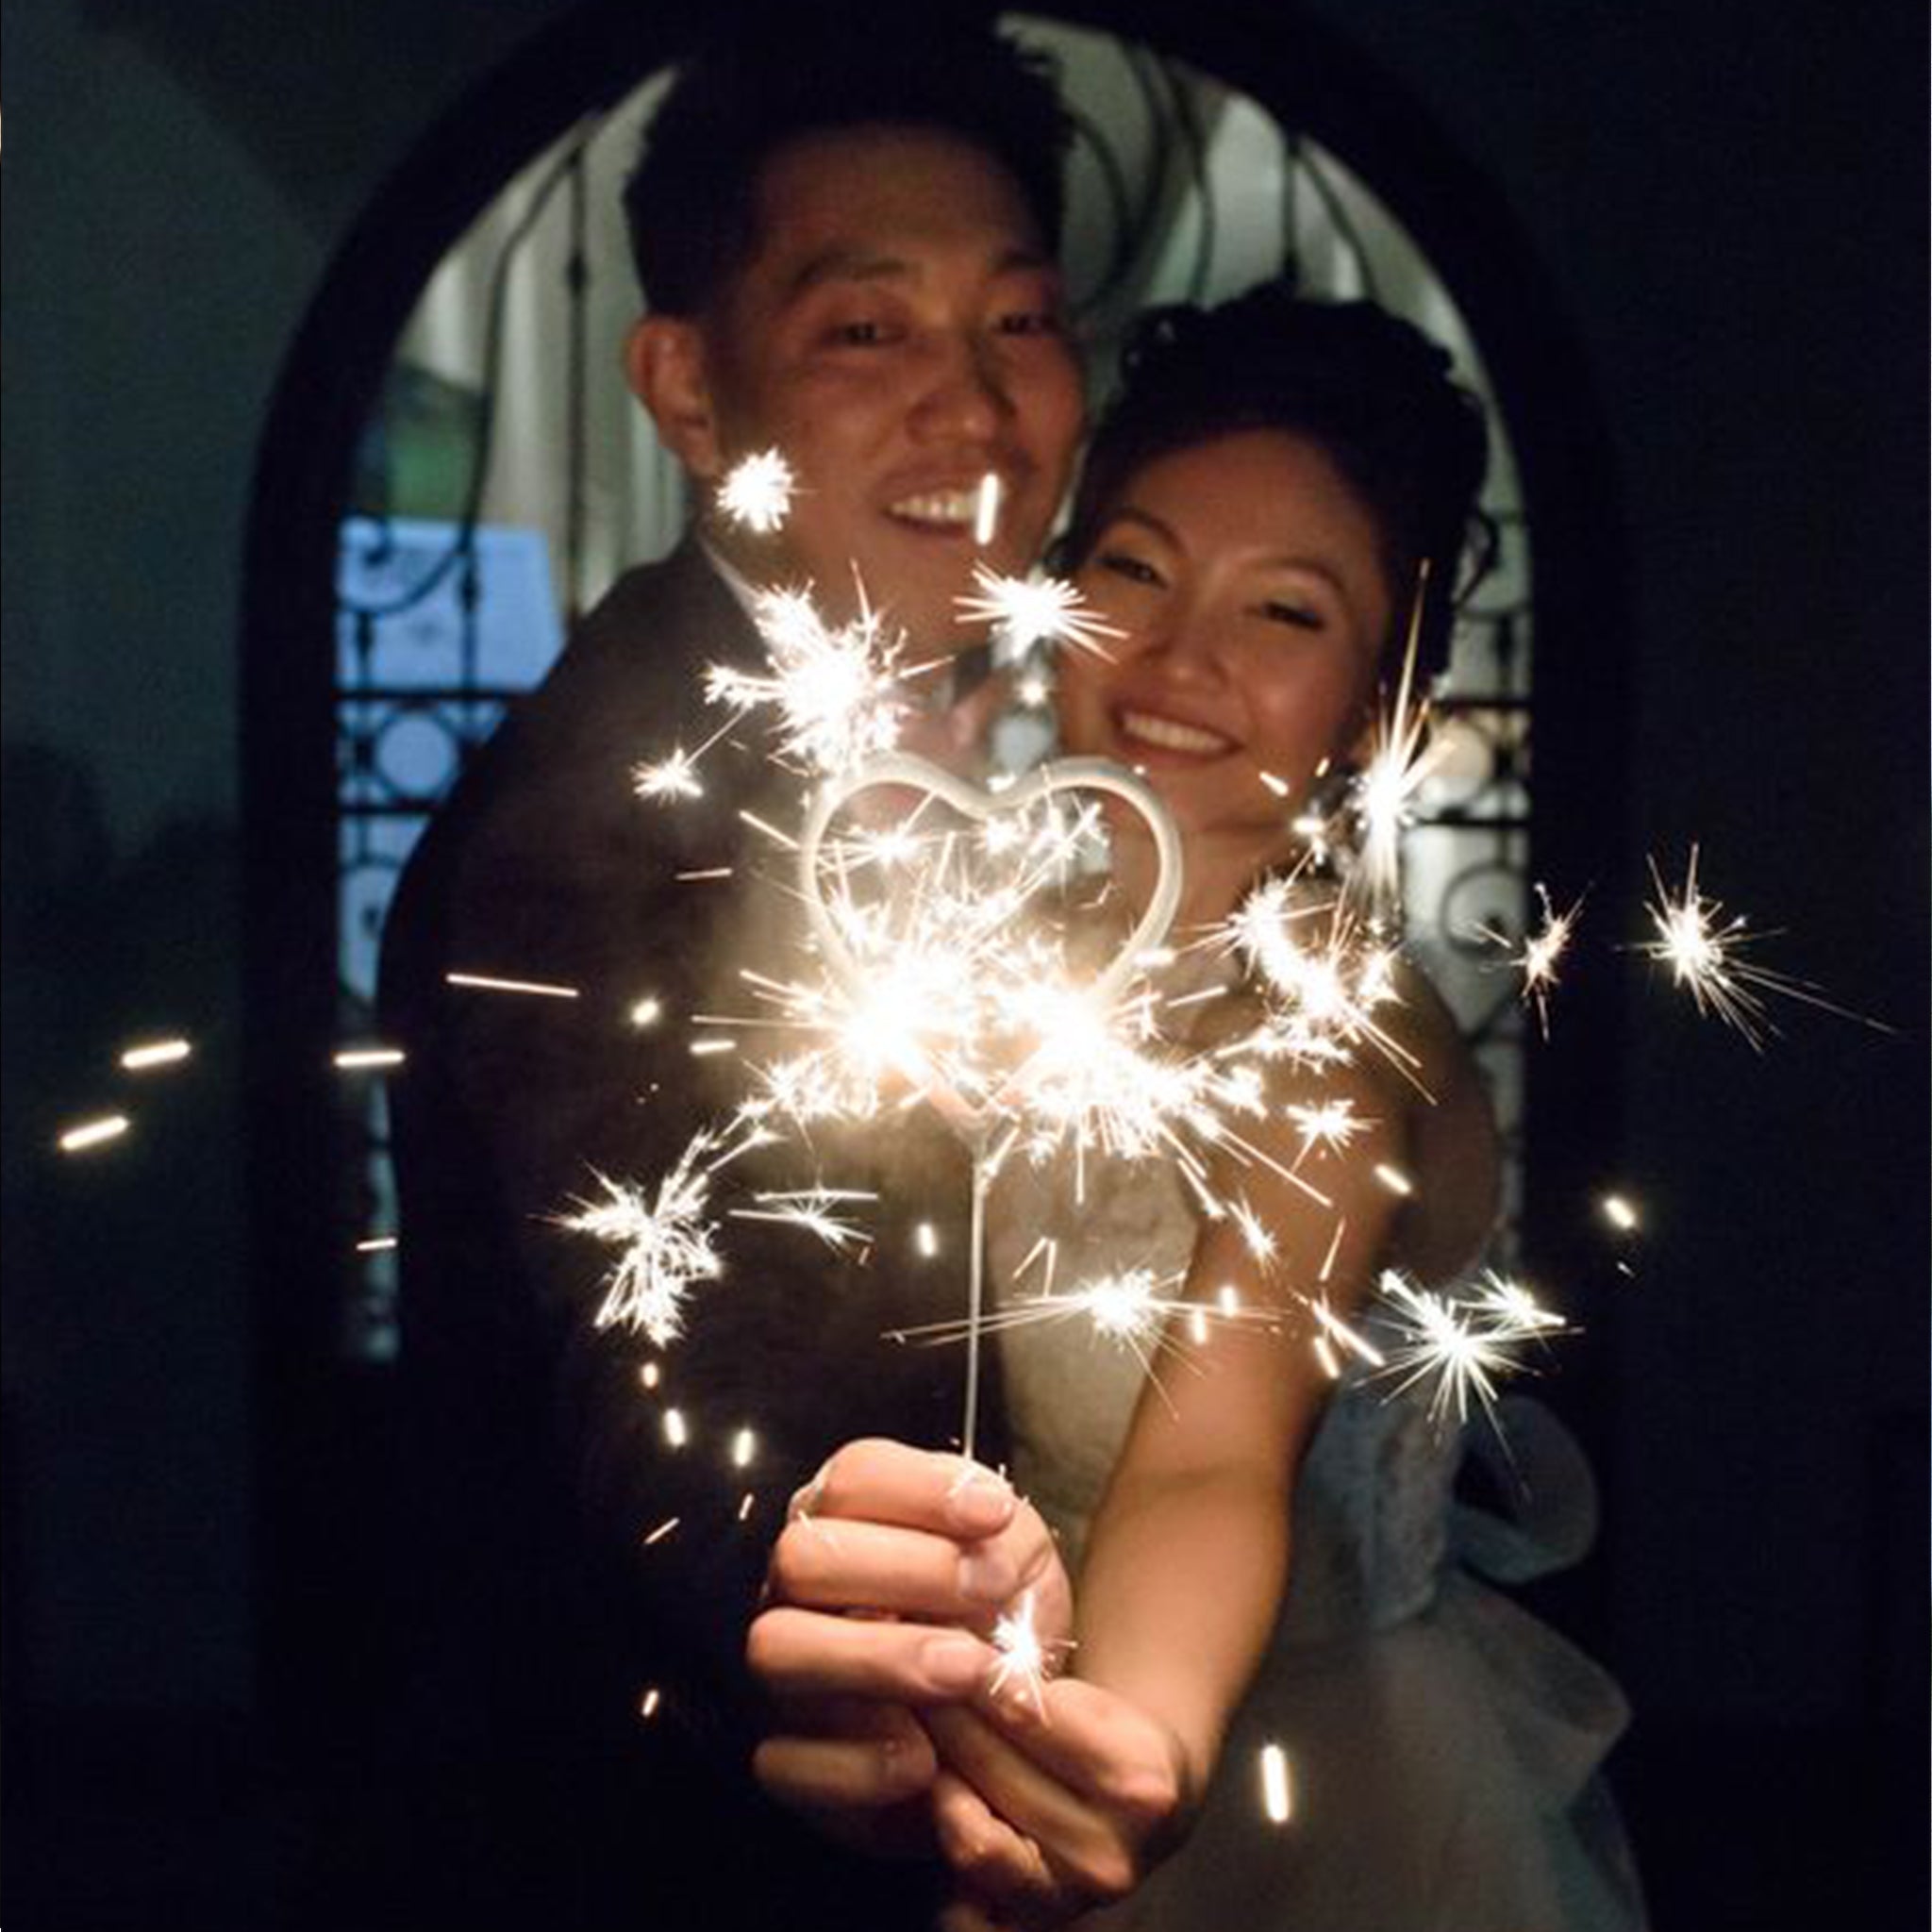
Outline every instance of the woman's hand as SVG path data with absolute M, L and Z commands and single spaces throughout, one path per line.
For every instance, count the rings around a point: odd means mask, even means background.
M 960 1896 L 944 1927 L 1055 1926 L 1089 1908 L 1126 1896 L 1184 1835 L 1195 1800 L 1187 1757 L 1175 1734 L 1125 1699 L 1097 1685 L 1068 1677 L 1039 1687 L 983 1691 L 971 1707 L 952 1706 L 922 1714 L 941 1761 L 932 1792 L 933 1816 L 941 1853 L 959 1879 Z
M 1002 1609 L 1024 1591 L 1033 1591 L 1037 1627 L 1047 1641 L 1063 1640 L 1072 1624 L 1072 1593 L 1050 1534 L 1037 1513 L 994 1472 L 962 1458 L 874 1439 L 845 1445 L 795 1498 L 768 1566 L 765 1605 L 747 1634 L 747 1662 L 780 1708 L 781 1728 L 758 1746 L 753 1765 L 760 1784 L 780 1802 L 809 1814 L 832 1834 L 889 1851 L 931 1841 L 925 1801 L 938 1769 L 931 1743 L 913 1711 L 971 1698 L 990 1680 L 999 1657 L 987 1640 Z

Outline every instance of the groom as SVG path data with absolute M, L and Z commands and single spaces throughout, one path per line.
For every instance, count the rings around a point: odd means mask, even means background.
M 720 1766 L 765 1732 L 741 1656 L 778 1496 L 854 1434 L 941 1442 L 954 1423 L 951 1378 L 876 1338 L 922 1310 L 895 1247 L 846 1283 L 796 1241 L 733 1242 L 732 1269 L 685 1341 L 649 1364 L 590 1329 L 602 1257 L 554 1224 L 599 1174 L 655 1182 L 711 1111 L 685 1046 L 688 1019 L 719 998 L 716 954 L 740 909 L 737 887 L 680 880 L 746 861 L 736 797 L 661 811 L 633 795 L 632 767 L 675 741 L 706 660 L 757 661 L 746 585 L 810 579 L 831 617 L 850 614 L 855 581 L 930 654 L 963 641 L 952 607 L 977 562 L 1018 573 L 1037 555 L 1064 486 L 1082 416 L 1078 369 L 1061 328 L 1056 258 L 1067 122 L 1049 81 L 982 25 L 882 15 L 853 33 L 817 11 L 803 25 L 741 36 L 688 64 L 654 122 L 625 205 L 648 311 L 626 345 L 629 382 L 688 475 L 699 515 L 669 560 L 625 576 L 463 777 L 406 869 L 385 936 L 381 1009 L 409 1058 L 392 1099 L 402 1210 L 402 1375 L 414 1503 L 409 1665 L 395 1724 L 410 1793 L 392 1875 L 416 1911 L 484 1923 L 918 1924 L 934 1897 L 926 1877 L 837 1853 L 848 1793 L 786 1773 L 831 1763 L 862 1733 L 920 1810 L 937 1767 L 905 1742 L 913 1693 L 969 1694 L 984 1658 L 912 1684 L 883 1624 L 836 1613 L 887 1607 L 924 1627 L 985 1618 L 1008 1591 L 1058 1573 L 1039 1522 L 995 1481 L 957 1484 L 958 1463 L 893 1450 L 917 1494 L 872 1481 L 878 1451 L 847 1452 L 824 1513 L 874 1519 L 845 1530 L 796 1522 L 780 1541 L 754 1660 L 789 1715 L 759 1754 L 766 1783 L 831 1827 L 796 1833 Z M 711 514 L 712 489 L 738 458 L 776 445 L 803 485 L 781 532 L 754 539 Z M 543 980 L 574 989 L 570 1001 L 520 1000 L 450 986 L 449 973 Z M 983 547 L 971 527 L 980 478 L 1000 479 L 1000 524 Z M 752 1475 L 726 1469 L 719 1443 L 753 1424 L 762 1445 Z M 933 739 L 971 735 L 957 714 L 927 721 Z

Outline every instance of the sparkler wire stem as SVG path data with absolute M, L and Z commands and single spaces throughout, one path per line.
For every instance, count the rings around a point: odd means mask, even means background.
M 980 1376 L 980 1346 L 984 1314 L 986 1206 L 991 1179 L 987 1152 L 989 1136 L 983 1127 L 971 1141 L 972 1163 L 966 1375 L 961 1453 L 970 1461 L 975 1455 Z

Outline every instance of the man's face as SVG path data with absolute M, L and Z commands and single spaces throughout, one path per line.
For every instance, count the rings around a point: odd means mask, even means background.
M 709 481 L 747 454 L 777 447 L 799 481 L 783 530 L 762 541 L 714 521 L 713 538 L 754 580 L 810 578 L 827 614 L 843 618 L 856 608 L 855 566 L 868 599 L 930 651 L 963 643 L 953 599 L 971 591 L 974 563 L 1017 575 L 1035 561 L 1061 496 L 1084 415 L 1078 368 L 1062 325 L 1060 284 L 1017 187 L 995 159 L 961 139 L 928 129 L 879 125 L 808 136 L 778 151 L 760 177 L 754 251 L 716 310 L 698 326 L 714 427 L 711 444 L 691 467 Z M 999 478 L 999 513 L 989 541 L 975 541 L 974 512 L 984 476 Z

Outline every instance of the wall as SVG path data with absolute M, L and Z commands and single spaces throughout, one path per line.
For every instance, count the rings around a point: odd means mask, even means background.
M 1631 862 L 1704 839 L 1708 888 L 1785 934 L 1766 956 L 1905 1030 L 1899 1041 L 1802 1011 L 1761 1058 L 1633 981 L 1624 1120 L 1605 1125 L 1653 1220 L 1616 1321 L 1607 1642 L 1651 1736 L 1728 1743 L 1715 1769 L 1824 1749 L 1763 1789 L 1778 1818 L 1837 1778 L 1879 1707 L 1918 1717 L 1924 1403 L 1924 972 L 1923 20 L 1914 8 L 1566 0 L 1324 1 L 1314 9 L 1398 77 L 1500 182 L 1575 324 L 1613 428 L 1635 573 L 1628 662 L 1634 783 L 1622 811 Z M 404 9 L 357 0 L 304 16 L 166 0 L 33 0 L 11 13 L 14 244 L 6 291 L 5 716 L 7 856 L 9 1696 L 42 1712 L 247 1713 L 254 1700 L 253 1388 L 233 1182 L 236 601 L 254 444 L 282 355 L 347 225 L 432 112 L 547 17 L 539 0 Z M 204 1064 L 115 1161 L 56 1168 L 51 1129 L 108 1091 L 102 1057 L 130 1030 L 167 1021 L 204 1028 Z M 1699 1851 L 1659 1814 L 1660 1854 L 1687 1890 L 1747 1869 L 1745 1832 Z

